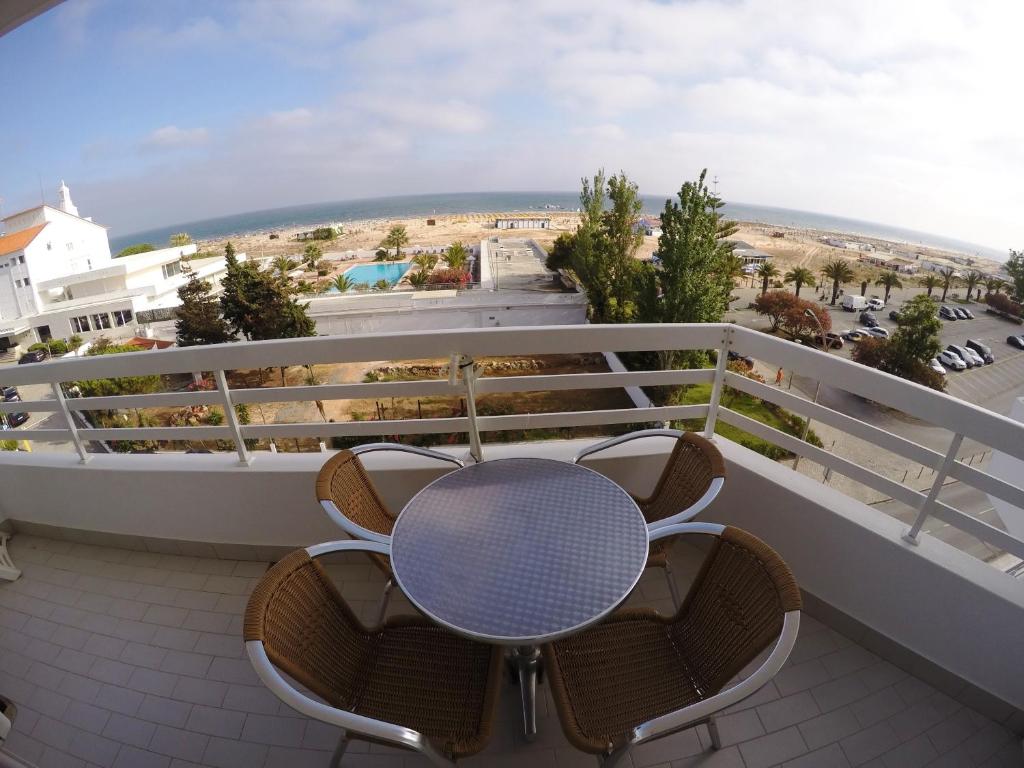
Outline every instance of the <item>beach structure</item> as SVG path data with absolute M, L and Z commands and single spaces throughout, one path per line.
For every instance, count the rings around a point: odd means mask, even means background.
M 506 215 L 495 219 L 495 228 L 500 229 L 550 229 L 551 218 L 529 215 Z
M 755 267 L 767 262 L 772 255 L 755 248 L 747 242 L 739 240 L 728 240 L 733 246 L 733 255 L 741 258 L 743 267 Z
M 185 282 L 181 261 L 196 254 L 195 244 L 156 250 L 116 259 L 111 255 L 106 228 L 79 214 L 66 184 L 60 183 L 57 206 L 43 204 L 3 218 L 5 235 L 0 236 L 0 355 L 10 355 L 36 342 L 80 336 L 87 341 L 102 335 L 113 339 L 140 335 L 138 312 L 178 305 L 177 289 Z M 217 283 L 227 268 L 222 257 L 194 262 L 193 269 L 203 278 Z
M 641 232 L 646 236 L 660 237 L 662 232 L 660 219 L 653 217 L 641 217 L 633 226 L 633 232 Z

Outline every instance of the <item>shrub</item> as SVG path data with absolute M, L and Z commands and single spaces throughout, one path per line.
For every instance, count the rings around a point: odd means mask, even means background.
M 447 268 L 436 270 L 429 275 L 427 282 L 430 285 L 451 285 L 464 286 L 469 282 L 470 276 L 468 272 L 460 270 Z
M 1001 312 L 1020 317 L 1022 314 L 1022 305 L 1014 301 L 1004 294 L 998 293 L 993 293 L 986 296 L 985 298 L 988 305 Z
M 149 243 L 140 243 L 125 247 L 113 257 L 117 258 L 149 252 L 156 250 L 155 246 Z
M 66 354 L 69 350 L 67 343 L 60 339 L 52 339 L 48 342 L 38 342 L 29 346 L 29 351 L 43 350 L 54 356 Z
M 321 227 L 313 230 L 312 235 L 312 239 L 317 240 L 328 241 L 333 240 L 337 237 L 338 231 L 333 227 Z

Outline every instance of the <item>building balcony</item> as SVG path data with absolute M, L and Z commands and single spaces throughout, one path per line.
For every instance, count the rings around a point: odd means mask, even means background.
M 728 473 L 724 491 L 698 518 L 740 526 L 767 541 L 789 563 L 804 593 L 806 614 L 793 655 L 773 682 L 721 718 L 722 750 L 712 751 L 703 726 L 650 744 L 633 754 L 633 766 L 1020 765 L 1024 713 L 1024 590 L 1011 572 L 1024 555 L 1012 521 L 955 508 L 967 485 L 1013 508 L 1024 506 L 1020 480 L 971 457 L 992 449 L 1009 461 L 1024 458 L 1024 425 L 936 392 L 764 334 L 726 325 L 526 328 L 327 337 L 57 361 L 5 370 L 6 384 L 53 391 L 16 405 L 52 415 L 20 436 L 36 442 L 33 453 L 0 452 L 0 520 L 16 532 L 9 546 L 22 578 L 0 585 L 0 690 L 21 709 L 7 750 L 28 762 L 79 765 L 326 765 L 337 734 L 290 711 L 260 686 L 242 652 L 241 611 L 258 575 L 290 548 L 341 537 L 316 504 L 312 485 L 325 454 L 253 451 L 251 441 L 446 434 L 465 435 L 465 441 L 442 449 L 462 457 L 540 456 L 567 459 L 593 438 L 493 443 L 486 436 L 508 430 L 591 428 L 686 419 L 691 425 L 736 427 L 803 457 L 796 471 L 718 434 Z M 290 365 L 471 358 L 715 348 L 723 364 L 715 369 L 467 377 L 229 389 L 223 371 Z M 234 404 L 442 395 L 465 399 L 468 415 L 445 418 L 239 424 Z M 490 394 L 650 387 L 673 384 L 710 384 L 708 404 L 477 416 L 474 407 Z M 505 689 L 500 726 L 488 750 L 465 765 L 594 764 L 566 743 L 542 685 L 539 736 L 532 744 L 518 736 L 515 690 Z M 58 384 L 77 379 L 214 370 L 220 390 L 66 400 Z M 223 426 L 83 429 L 67 417 L 72 411 L 148 408 L 195 404 L 227 405 Z M 748 392 L 845 434 L 865 452 L 842 443 L 821 449 L 731 409 L 735 392 Z M 591 466 L 635 493 L 649 491 L 665 459 L 665 445 L 643 440 L 594 457 Z M 371 454 L 366 462 L 387 503 L 397 510 L 439 472 L 435 465 L 415 456 Z M 825 404 L 725 369 L 726 351 L 755 358 L 859 398 L 847 412 L 835 396 Z M 330 569 L 342 591 L 369 621 L 383 585 L 366 559 L 339 558 Z M 150 455 L 94 454 L 89 446 L 116 439 L 227 441 L 235 450 L 194 456 L 170 449 Z M 908 437 L 868 422 L 863 408 L 885 406 L 937 432 Z M 420 757 L 388 747 L 362 745 L 346 758 L 353 765 L 420 765 Z M 668 593 L 660 573 L 647 573 L 630 601 L 666 610 Z M 680 541 L 672 559 L 683 592 L 703 553 Z M 69 445 L 71 451 L 46 451 L 45 442 Z M 397 599 L 391 612 L 411 610 Z

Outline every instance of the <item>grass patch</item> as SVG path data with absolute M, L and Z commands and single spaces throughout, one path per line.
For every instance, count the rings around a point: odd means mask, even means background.
M 725 386 L 723 392 L 721 405 L 792 436 L 799 437 L 804 429 L 805 419 L 776 405 Z M 715 433 L 774 460 L 794 457 L 794 453 L 718 419 L 716 423 Z M 673 399 L 676 404 L 684 405 L 695 404 L 706 404 L 710 402 L 712 384 L 706 383 L 681 387 Z M 689 430 L 703 429 L 704 422 L 701 418 L 682 421 L 683 428 Z M 818 447 L 824 445 L 814 431 L 810 430 L 806 438 L 807 442 Z

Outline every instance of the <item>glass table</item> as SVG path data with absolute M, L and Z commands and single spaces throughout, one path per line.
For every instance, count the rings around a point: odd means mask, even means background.
M 474 464 L 438 478 L 409 501 L 397 519 L 391 537 L 391 563 L 397 585 L 422 613 L 458 634 L 485 642 L 511 646 L 521 688 L 525 737 L 532 740 L 536 732 L 535 697 L 540 658 L 539 645 L 575 633 L 603 619 L 626 599 L 644 571 L 648 554 L 648 530 L 644 519 L 634 500 L 617 484 L 595 471 L 565 462 L 533 458 L 512 458 Z

